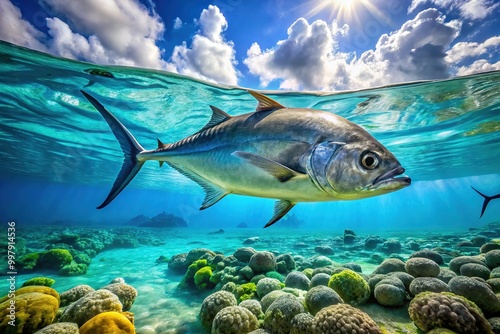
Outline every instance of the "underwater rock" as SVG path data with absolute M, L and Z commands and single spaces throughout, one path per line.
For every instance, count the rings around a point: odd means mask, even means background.
M 441 268 L 439 275 L 436 277 L 446 283 L 448 283 L 452 278 L 457 276 L 457 274 L 451 270 L 446 268 Z
M 405 267 L 407 273 L 415 277 L 437 277 L 440 271 L 440 268 L 438 264 L 432 260 L 426 258 L 414 257 L 416 258 L 411 258 L 406 262 Z
M 299 289 L 308 291 L 309 287 L 310 281 L 308 277 L 303 273 L 298 271 L 294 271 L 289 273 L 286 277 L 285 281 L 285 285 L 286 287 Z
M 476 305 L 465 298 L 448 292 L 439 293 L 429 292 L 424 292 L 419 294 L 410 302 L 409 309 L 409 313 L 416 326 L 425 332 L 427 332 L 435 328 L 445 328 L 450 329 L 458 333 L 483 334 L 493 334 L 490 325 L 484 317 L 482 312 Z
M 343 263 L 342 267 L 345 268 L 352 270 L 358 273 L 362 273 L 362 269 L 360 265 L 356 263 L 353 262 Z
M 426 258 L 431 260 L 435 262 L 439 265 L 443 265 L 444 264 L 444 260 L 442 256 L 437 252 L 429 249 L 422 249 L 411 254 L 409 258 Z
M 267 309 L 264 317 L 263 328 L 274 334 L 288 334 L 292 329 L 291 321 L 297 314 L 305 312 L 303 305 L 297 298 L 289 294 L 285 294 L 285 295 L 278 297 Z
M 247 263 L 249 262 L 252 255 L 256 253 L 256 250 L 250 247 L 241 247 L 236 250 L 233 255 L 237 260 L 242 262 Z
M 211 334 L 245 334 L 257 329 L 259 325 L 258 321 L 255 315 L 246 308 L 238 306 L 228 306 L 218 312 L 213 321 L 211 330 Z
M 344 302 L 352 305 L 356 305 L 361 304 L 367 301 L 370 296 L 370 288 L 368 284 L 363 277 L 359 274 L 351 270 L 347 269 L 337 274 L 332 275 L 329 281 L 328 286 L 337 292 L 344 301 Z
M 243 244 L 247 245 L 252 244 L 254 244 L 261 241 L 259 237 L 249 237 L 251 238 L 247 238 L 244 242 L 243 240 Z
M 500 278 L 500 267 L 497 267 L 493 269 L 490 274 L 490 278 Z
M 401 250 L 401 243 L 396 239 L 395 239 L 392 238 L 385 241 L 382 246 L 382 250 L 387 253 L 399 253 Z
M 93 288 L 88 285 L 85 285 L 81 284 L 83 285 L 78 285 L 60 294 L 61 306 L 62 307 L 66 306 L 86 295 L 91 292 L 95 291 Z
M 308 334 L 312 333 L 312 330 L 313 316 L 308 313 L 299 313 L 292 318 L 291 323 L 291 329 L 290 334 Z
M 256 286 L 257 297 L 262 298 L 269 293 L 276 290 L 281 290 L 281 284 L 279 280 L 272 278 L 265 277 L 258 281 L 258 282 Z
M 497 334 L 500 333 L 500 317 L 495 317 L 487 319 L 492 328 L 493 333 Z
M 123 306 L 122 310 L 127 312 L 131 308 L 138 294 L 135 288 L 125 283 L 114 283 L 106 285 L 102 288 L 110 291 L 116 295 L 119 299 Z
M 488 237 L 482 235 L 478 235 L 474 237 L 471 240 L 472 245 L 476 247 L 480 247 L 487 243 L 488 241 Z
M 218 312 L 224 308 L 230 306 L 237 306 L 237 301 L 235 297 L 232 293 L 225 291 L 218 291 L 206 297 L 202 303 L 199 315 L 203 326 L 204 327 L 209 330 L 212 328 L 212 323 Z
M 183 253 L 181 254 L 173 255 L 168 264 L 168 268 L 173 271 L 179 273 L 184 273 L 187 269 L 191 263 L 186 262 L 186 258 L 188 253 Z
M 276 264 L 276 259 L 273 253 L 265 251 L 260 251 L 262 252 L 257 252 L 250 257 L 249 265 L 256 274 L 269 272 L 275 270 Z
M 369 236 L 365 239 L 364 244 L 365 249 L 370 250 L 372 250 L 376 248 L 379 244 L 383 244 L 384 240 L 381 237 L 377 236 Z
M 309 290 L 306 294 L 305 300 L 305 304 L 308 310 L 313 316 L 323 308 L 332 305 L 338 304 L 344 302 L 340 296 L 332 289 L 326 286 L 321 285 L 313 288 Z
M 186 262 L 189 264 L 193 263 L 194 261 L 204 259 L 209 260 L 213 259 L 216 255 L 217 254 L 209 249 L 203 248 L 197 248 L 190 251 L 189 251 L 186 257 Z
M 486 267 L 484 265 L 473 263 L 466 263 L 460 267 L 460 273 L 462 276 L 473 277 L 479 277 L 484 279 L 487 280 L 490 276 L 491 271 Z
M 487 243 L 481 246 L 480 251 L 480 253 L 486 253 L 492 250 L 500 250 L 500 243 L 496 243 L 490 242 L 491 243 Z
M 45 277 L 36 277 L 25 281 L 22 285 L 22 287 L 33 285 L 40 286 L 44 286 L 51 287 L 55 282 L 55 280 L 51 278 Z
M 82 325 L 80 328 L 80 334 L 124 334 L 136 334 L 134 326 L 131 322 L 126 316 L 121 313 L 117 312 L 103 312 L 93 317 Z
M 404 304 L 406 297 L 406 290 L 392 284 L 384 284 L 383 280 L 376 285 L 374 291 L 374 296 L 378 303 L 384 306 L 395 307 L 401 306 Z M 404 286 L 401 281 L 401 285 Z
M 490 278 L 492 279 L 488 279 L 486 282 L 492 289 L 495 294 L 496 294 L 500 293 L 500 278 Z
M 246 280 L 250 281 L 254 276 L 255 275 L 253 271 L 249 266 L 245 266 L 239 270 L 239 275 L 240 275 L 246 279 Z
M 226 232 L 222 229 L 219 229 L 219 230 L 207 233 L 209 234 L 207 235 L 211 235 L 222 234 Z
M 16 291 L 16 296 L 13 298 L 4 297 L 0 303 L 0 333 L 25 334 L 30 334 L 51 324 L 55 318 L 59 305 L 59 299 L 53 296 L 58 292 L 46 293 L 36 292 L 37 286 L 24 287 L 25 291 Z M 15 322 L 15 327 L 8 323 L 11 321 Z M 53 290 L 47 287 L 39 287 L 42 288 Z M 38 291 L 46 291 L 41 289 Z M 14 312 L 11 311 L 14 307 Z
M 331 275 L 324 273 L 318 273 L 311 278 L 309 287 L 312 288 L 314 287 L 323 285 L 324 286 L 328 286 L 328 283 Z
M 276 257 L 276 262 L 284 262 L 286 266 L 286 271 L 291 271 L 295 269 L 296 268 L 296 264 L 294 259 L 293 258 L 290 254 L 281 254 Z
M 392 258 L 390 258 L 385 260 L 374 270 L 372 274 L 387 274 L 391 272 L 396 272 L 400 271 L 402 272 L 406 272 L 405 266 L 404 262 L 398 259 Z
M 172 214 L 168 214 L 163 212 L 151 218 L 150 220 L 139 225 L 142 227 L 164 228 L 181 227 L 188 227 L 187 223 L 183 218 L 176 216 Z
M 347 304 L 337 304 L 324 308 L 315 315 L 313 321 L 312 328 L 314 334 L 331 333 L 341 333 L 360 334 L 364 333 L 377 334 L 381 334 L 381 330 L 372 318 L 364 312 Z
M 311 264 L 313 267 L 314 268 L 319 268 L 331 265 L 333 264 L 333 261 L 327 257 L 322 255 L 318 256 L 316 256 L 312 258 L 311 259 Z
M 489 268 L 494 268 L 500 266 L 500 249 L 495 249 L 497 250 L 492 250 L 487 252 L 485 255 L 485 261 Z
M 35 334 L 80 334 L 80 332 L 77 324 L 69 322 L 63 322 L 59 323 L 54 323 L 34 333 Z
M 247 309 L 251 312 L 258 318 L 264 317 L 263 316 L 263 314 L 261 305 L 258 300 L 252 299 L 247 299 L 249 300 L 244 300 L 238 305 Z
M 316 252 L 323 255 L 333 255 L 334 253 L 333 249 L 331 247 L 327 246 L 322 246 L 320 245 L 315 247 L 315 252 Z
M 411 275 L 407 273 L 403 272 L 393 272 L 386 275 L 389 277 L 397 277 L 404 285 L 406 290 L 409 291 L 409 287 L 412 282 L 415 278 Z
M 127 221 L 124 225 L 127 226 L 140 226 L 145 223 L 149 222 L 150 218 L 142 214 L 141 214 L 134 217 Z
M 282 290 L 275 290 L 268 293 L 262 298 L 260 302 L 262 307 L 262 311 L 265 313 L 270 305 L 278 298 L 282 296 L 288 294 Z
M 458 276 L 451 279 L 448 284 L 453 293 L 464 297 L 473 302 L 485 313 L 489 314 L 493 314 L 500 311 L 500 301 L 499 296 L 495 295 L 487 283 L 480 281 L 476 279 L 463 276 Z
M 460 267 L 465 264 L 468 263 L 474 263 L 482 265 L 487 266 L 485 262 L 481 259 L 479 257 L 467 256 L 460 256 L 454 258 L 450 261 L 449 266 L 450 270 L 451 270 L 457 274 L 460 274 Z
M 422 292 L 437 292 L 435 293 L 444 292 L 449 292 L 450 290 L 447 284 L 441 280 L 437 278 L 431 277 L 419 277 L 414 279 L 410 285 L 409 290 L 411 295 L 414 296 Z
M 122 305 L 117 296 L 108 290 L 100 289 L 101 290 L 96 290 L 87 294 L 68 306 L 63 312 L 59 320 L 62 322 L 74 322 L 81 326 L 90 319 L 99 314 L 105 312 L 122 312 Z
M 240 228 L 248 228 L 248 224 L 247 224 L 243 222 L 241 223 L 240 223 L 235 227 Z
M 343 239 L 343 243 L 346 245 L 350 245 L 354 244 L 356 240 L 356 236 L 354 235 L 348 234 L 344 234 Z

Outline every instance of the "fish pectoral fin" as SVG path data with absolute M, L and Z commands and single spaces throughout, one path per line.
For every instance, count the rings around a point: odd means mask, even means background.
M 263 170 L 274 176 L 276 178 L 281 182 L 286 182 L 294 178 L 303 176 L 307 176 L 307 174 L 300 173 L 285 166 L 279 163 L 260 156 L 252 153 L 241 151 L 235 151 L 231 155 L 238 157 Z
M 198 132 L 200 132 L 222 123 L 233 117 L 231 116 L 222 110 L 214 106 L 210 106 L 213 112 L 211 118 L 207 124 Z
M 184 169 L 180 166 L 176 164 L 167 162 L 168 165 L 176 170 L 183 175 L 187 177 L 201 186 L 204 191 L 206 195 L 204 200 L 199 210 L 203 210 L 215 204 L 225 196 L 230 193 L 205 179 L 199 175 L 189 170 Z
M 258 105 L 256 109 L 256 112 L 263 111 L 269 111 L 269 110 L 285 108 L 287 108 L 270 98 L 260 93 L 251 90 L 247 90 L 253 97 L 257 99 L 258 103 Z
M 278 221 L 287 213 L 291 210 L 296 203 L 297 202 L 292 202 L 288 200 L 280 200 L 275 203 L 274 210 L 274 214 L 270 221 L 263 227 L 266 228 L 272 225 Z

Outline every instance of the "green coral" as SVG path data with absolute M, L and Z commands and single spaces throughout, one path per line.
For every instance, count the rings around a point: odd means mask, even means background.
M 270 271 L 265 274 L 266 277 L 278 279 L 280 282 L 284 282 L 285 281 L 285 277 L 281 274 L 275 271 Z
M 194 276 L 194 282 L 197 288 L 202 289 L 204 289 L 212 286 L 212 281 L 211 283 L 210 279 L 212 275 L 212 271 L 210 267 L 209 266 L 205 266 L 197 271 L 196 272 Z
M 257 284 L 249 282 L 251 283 L 247 283 L 239 285 L 236 290 L 236 296 L 238 299 L 238 303 L 245 300 L 251 299 L 255 296 L 257 289 L 256 285 Z
M 314 269 L 310 268 L 307 268 L 302 271 L 309 279 L 311 279 L 313 275 Z
M 370 296 L 370 288 L 368 284 L 361 275 L 349 269 L 347 269 L 331 276 L 329 281 L 328 286 L 337 292 L 344 301 L 345 302 L 352 305 L 356 305 L 361 304 L 367 301 Z
M 19 259 L 19 265 L 20 263 L 22 269 L 27 270 L 32 270 L 37 266 L 40 256 L 40 254 L 36 252 L 32 252 L 34 253 L 29 253 L 23 256 Z
M 195 276 L 198 271 L 203 268 L 208 266 L 208 263 L 206 259 L 202 259 L 200 260 L 196 260 L 191 263 L 185 273 L 183 280 L 179 283 L 178 287 L 181 288 L 186 288 L 198 286 L 195 282 Z M 201 273 L 199 279 L 201 282 Z M 210 278 L 209 276 L 207 282 Z M 204 274 L 206 275 L 206 271 Z M 212 276 L 212 272 L 211 274 L 210 276 Z
M 75 276 L 82 275 L 86 274 L 88 267 L 86 264 L 81 263 L 77 263 L 73 260 L 70 264 L 66 265 L 59 270 L 59 274 L 65 276 Z
M 31 279 L 30 279 L 23 283 L 22 286 L 22 287 L 34 285 L 37 286 L 44 286 L 51 287 L 55 282 L 55 280 L 51 278 L 45 277 L 36 277 Z
M 46 269 L 60 269 L 66 265 L 69 265 L 73 260 L 71 253 L 66 249 L 59 249 L 55 248 L 41 254 L 38 264 L 38 268 L 39 267 Z

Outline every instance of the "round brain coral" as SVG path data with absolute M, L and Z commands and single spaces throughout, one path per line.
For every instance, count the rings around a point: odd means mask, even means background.
M 226 307 L 231 306 L 237 306 L 237 301 L 235 297 L 232 293 L 225 291 L 218 291 L 210 295 L 205 298 L 201 306 L 200 314 L 199 315 L 203 326 L 208 329 L 212 328 L 212 323 L 215 317 L 219 311 Z
M 367 282 L 363 278 L 362 276 L 351 270 L 347 269 L 336 274 L 332 275 L 328 283 L 328 287 L 329 287 L 336 291 L 345 302 L 352 305 L 356 305 L 361 304 L 367 301 L 370 296 L 370 288 Z
M 292 328 L 291 321 L 297 314 L 305 312 L 303 305 L 296 297 L 290 294 L 285 294 L 285 295 L 278 297 L 267 309 L 265 313 L 263 327 L 270 332 L 274 334 L 289 334 Z
M 218 312 L 213 321 L 211 331 L 212 334 L 242 334 L 250 332 L 257 329 L 259 326 L 258 321 L 255 315 L 247 309 L 243 307 L 239 306 L 228 306 Z
M 317 313 L 313 320 L 312 329 L 314 334 L 334 334 L 338 333 L 361 334 L 381 334 L 381 330 L 375 322 L 370 316 L 362 311 L 347 304 L 337 304 L 322 309 L 322 310 Z
M 435 328 L 446 328 L 464 334 L 493 334 L 491 326 L 485 318 L 481 310 L 472 302 L 463 297 L 447 292 L 438 293 L 430 292 L 424 292 L 419 294 L 410 302 L 409 309 L 409 313 L 411 318 L 419 329 L 427 332 Z

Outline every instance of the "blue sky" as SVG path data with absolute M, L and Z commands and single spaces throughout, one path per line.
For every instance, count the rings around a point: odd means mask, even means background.
M 161 69 L 183 74 L 213 82 L 259 89 L 318 90 L 336 90 L 357 89 L 422 79 L 440 79 L 486 71 L 500 69 L 500 6 L 496 0 L 313 0 L 309 1 L 287 0 L 254 1 L 244 0 L 193 1 L 187 0 L 152 1 L 144 0 L 40 0 L 36 1 L 0 0 L 0 39 L 59 56 L 102 64 L 114 64 Z

